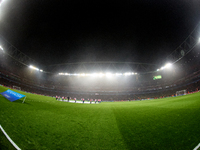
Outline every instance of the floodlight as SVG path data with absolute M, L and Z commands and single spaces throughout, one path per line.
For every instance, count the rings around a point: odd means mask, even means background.
M 165 68 L 169 68 L 173 65 L 171 63 L 167 63 L 165 66 Z
M 200 39 L 199 37 L 198 43 L 200 43 Z
M 157 69 L 158 72 L 160 69 Z
M 165 67 L 161 67 L 161 70 L 165 69 Z
M 93 73 L 93 74 L 90 75 L 94 77 L 98 76 L 98 74 L 97 73 Z
M 29 68 L 39 71 L 39 69 L 31 65 L 30 64 Z
M 38 70 L 41 72 L 43 72 L 43 70 Z
M 80 76 L 85 76 L 85 73 L 81 73 L 83 74 L 80 74 Z
M 126 75 L 124 76 L 130 75 L 132 74 L 128 72 L 128 73 L 123 74 Z
M 2 4 L 2 3 L 6 0 L 0 0 L 0 8 Z
M 106 73 L 107 78 L 108 77 L 111 77 L 113 75 L 110 73 Z
M 124 75 L 121 73 L 116 73 L 117 76 Z
M 99 77 L 103 77 L 105 75 L 103 73 L 99 73 L 98 75 Z
M 3 48 L 0 44 L 0 48 L 3 52 Z

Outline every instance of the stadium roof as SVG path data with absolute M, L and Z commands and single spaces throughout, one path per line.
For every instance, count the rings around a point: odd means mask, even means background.
M 137 62 L 158 64 L 164 58 L 165 58 L 175 50 L 180 45 L 196 26 L 200 19 L 200 1 L 171 0 L 133 1 L 108 1 L 104 2 L 100 1 L 89 2 L 71 1 L 63 1 L 55 2 L 55 0 L 31 1 L 20 0 L 16 1 L 11 1 L 7 0 L 2 2 L 0 9 L 1 15 L 0 23 L 1 27 L 0 34 L 21 51 L 43 65 L 60 64 L 60 63 L 112 61 L 113 62 Z

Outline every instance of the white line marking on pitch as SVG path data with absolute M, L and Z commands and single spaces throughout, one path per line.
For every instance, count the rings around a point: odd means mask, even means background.
M 199 144 L 192 150 L 197 150 L 200 146 L 200 142 Z
M 12 140 L 7 134 L 1 125 L 0 124 L 0 128 L 4 134 L 10 142 L 17 150 L 21 150 L 14 142 L 13 140 L 12 142 Z

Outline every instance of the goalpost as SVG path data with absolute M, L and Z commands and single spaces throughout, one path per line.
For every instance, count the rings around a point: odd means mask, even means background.
M 21 87 L 13 85 L 13 89 L 20 90 L 21 92 Z
M 186 90 L 179 90 L 181 91 L 176 91 L 176 96 L 186 95 L 187 94 Z

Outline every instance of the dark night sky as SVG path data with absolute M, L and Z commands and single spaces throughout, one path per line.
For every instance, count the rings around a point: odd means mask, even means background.
M 136 62 L 157 63 L 167 56 L 180 45 L 194 28 L 200 20 L 200 0 L 146 0 L 100 1 L 94 0 L 89 1 L 71 0 L 8 0 L 2 3 L 1 9 L 0 34 L 21 51 L 37 61 L 41 64 L 46 65 L 72 62 L 105 61 Z

